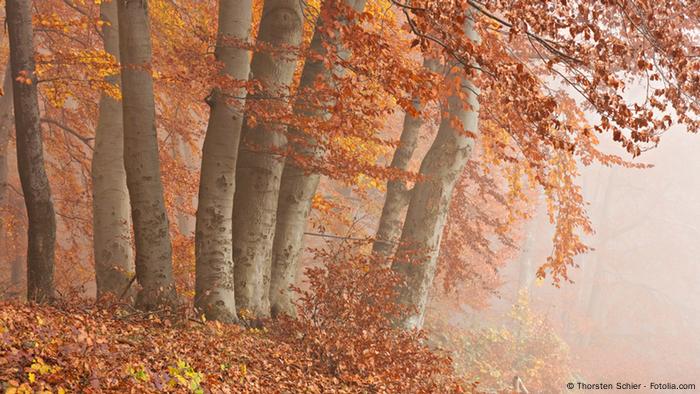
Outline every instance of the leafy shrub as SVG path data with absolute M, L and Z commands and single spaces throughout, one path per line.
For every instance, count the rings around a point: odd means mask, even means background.
M 285 319 L 281 323 L 297 334 L 289 337 L 299 349 L 305 349 L 320 369 L 344 382 L 362 386 L 375 391 L 426 393 L 445 392 L 460 392 L 461 388 L 450 377 L 452 373 L 451 360 L 446 355 L 430 351 L 423 343 L 425 336 L 421 331 L 403 331 L 393 326 L 392 321 L 404 311 L 395 301 L 396 289 L 400 282 L 392 270 L 372 257 L 357 255 L 351 246 L 335 251 L 316 251 L 316 256 L 322 265 L 305 269 L 309 289 L 294 289 L 299 294 L 297 320 Z

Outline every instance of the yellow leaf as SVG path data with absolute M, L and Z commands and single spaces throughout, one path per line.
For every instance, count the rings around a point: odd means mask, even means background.
M 34 373 L 30 372 L 28 375 L 28 378 L 30 383 L 34 383 L 36 381 L 36 377 Z

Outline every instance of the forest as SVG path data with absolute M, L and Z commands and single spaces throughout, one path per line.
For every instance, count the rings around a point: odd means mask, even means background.
M 4 70 L 0 102 L 0 390 L 5 393 L 562 393 L 597 389 L 692 392 L 700 382 L 700 304 L 698 248 L 700 116 L 700 1 L 685 0 L 4 0 L 4 24 L 0 34 L 0 56 Z

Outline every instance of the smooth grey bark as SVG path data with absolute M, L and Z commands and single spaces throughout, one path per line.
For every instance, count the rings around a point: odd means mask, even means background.
M 136 306 L 147 310 L 162 306 L 175 304 L 176 292 L 173 280 L 172 265 L 172 250 L 160 172 L 155 117 L 155 108 L 153 87 L 151 42 L 147 0 L 118 0 L 119 40 L 121 62 L 124 135 L 124 162 L 130 199 L 136 252 L 135 262 L 137 279 L 142 288 L 137 295 Z
M 409 201 L 410 191 L 402 179 L 392 179 L 387 182 L 387 188 L 385 200 L 379 222 L 378 228 L 373 246 L 373 253 L 389 258 L 395 249 L 401 235 L 401 230 L 403 222 L 403 213 Z M 406 112 L 404 119 L 403 127 L 398 146 L 394 153 L 390 167 L 401 170 L 407 171 L 411 159 L 416 148 L 420 129 L 424 122 L 420 117 L 415 117 Z M 416 110 L 420 110 L 421 105 L 417 100 L 414 104 Z
M 44 161 L 35 69 L 31 4 L 30 0 L 6 0 L 6 21 L 9 35 L 15 123 L 17 146 L 17 155 L 18 169 L 28 215 L 27 290 L 27 300 L 39 302 L 49 302 L 54 296 L 54 285 L 53 281 L 56 223 L 52 197 Z
M 281 177 L 284 161 L 279 151 L 286 146 L 286 127 L 280 124 L 261 121 L 253 127 L 248 122 L 244 123 L 236 171 L 236 189 L 233 212 L 233 252 L 235 271 L 235 290 L 237 307 L 257 317 L 270 316 L 270 302 L 269 297 L 272 247 Z M 258 35 L 258 42 L 275 49 L 275 54 L 266 49 L 255 52 L 251 64 L 251 71 L 254 78 L 262 83 L 263 89 L 253 99 L 269 101 L 270 105 L 275 105 L 276 97 L 288 97 L 297 59 L 282 48 L 300 45 L 303 28 L 303 12 L 301 3 L 297 0 L 267 0 L 264 4 Z
M 187 237 L 195 235 L 196 216 L 190 215 L 186 208 L 191 202 L 190 197 L 186 193 L 175 195 L 174 209 L 175 227 L 180 235 Z M 170 149 L 171 159 L 178 163 L 182 163 L 185 168 L 192 169 L 196 164 L 192 155 L 192 151 L 185 137 L 172 133 L 168 139 Z
M 320 173 L 309 172 L 299 167 L 291 160 L 286 160 L 282 174 L 277 211 L 277 218 L 272 249 L 272 263 L 270 289 L 271 312 L 274 317 L 283 314 L 294 317 L 295 311 L 290 286 L 295 282 L 299 258 L 301 254 L 304 234 L 313 198 L 320 180 Z M 305 62 L 300 82 L 299 91 L 309 90 L 320 78 L 323 83 L 330 83 L 331 71 L 316 57 L 308 57 Z M 326 36 L 328 28 L 322 16 L 317 23 L 309 50 L 323 58 L 327 52 L 323 44 L 340 46 L 337 33 L 331 38 Z M 323 154 L 321 147 L 308 138 L 301 129 L 290 128 L 288 132 L 306 140 L 304 144 L 292 143 L 290 147 L 294 150 L 294 154 L 319 159 Z M 328 118 L 331 114 L 324 110 L 309 108 L 303 101 L 295 101 L 294 112 L 301 115 Z M 359 13 L 363 10 L 366 2 L 362 0 L 358 1 L 347 0 L 343 2 Z M 336 7 L 334 0 L 322 3 L 321 15 L 327 15 L 329 7 Z M 343 70 L 335 70 L 337 74 Z
M 450 116 L 443 116 L 435 139 L 421 164 L 419 173 L 424 179 L 416 184 L 413 189 L 396 255 L 391 268 L 405 281 L 399 288 L 398 302 L 410 309 L 396 324 L 406 329 L 421 328 L 423 324 L 428 297 L 435 274 L 440 243 L 454 187 L 473 151 L 474 139 L 465 134 L 463 129 L 477 135 L 479 113 L 478 88 L 470 81 L 462 81 L 462 94 L 466 99 L 466 104 L 456 94 L 447 99 L 447 109 Z M 464 32 L 471 40 L 476 41 L 478 37 L 472 26 L 472 21 L 468 17 Z M 460 121 L 462 127 L 454 127 L 452 117 Z
M 93 236 L 97 297 L 99 298 L 107 294 L 131 297 L 130 282 L 134 272 L 133 253 L 131 243 L 131 228 L 129 194 L 127 187 L 123 150 L 124 139 L 122 103 L 105 93 L 101 94 L 99 105 L 99 114 L 95 137 L 95 146 L 92 163 L 93 213 Z M 106 23 L 102 26 L 103 43 L 105 51 L 115 57 L 119 62 L 119 37 L 117 4 L 115 0 L 102 2 L 100 6 L 100 19 Z M 119 85 L 120 76 L 114 75 L 106 78 L 110 84 Z
M 410 200 L 410 191 L 403 180 L 398 179 L 388 181 L 386 195 L 373 246 L 373 253 L 385 257 L 390 257 L 396 249 L 401 233 L 405 210 Z M 394 153 L 390 167 L 404 171 L 408 170 L 410 162 L 417 146 L 420 129 L 424 123 L 420 116 L 416 117 L 406 112 L 404 119 L 403 127 L 398 146 Z M 440 62 L 426 58 L 423 62 L 423 66 L 433 71 L 437 71 Z M 416 111 L 421 111 L 423 106 L 417 99 L 413 104 Z
M 0 98 L 0 209 L 6 208 L 8 192 L 8 148 L 12 126 L 12 116 L 13 104 L 11 67 L 8 62 L 5 69 L 3 83 L 3 94 Z M 6 251 L 7 236 L 4 225 L 4 216 L 0 213 L 0 251 Z
M 236 167 L 245 101 L 235 97 L 245 97 L 245 89 L 220 90 L 213 89 L 209 101 L 211 111 L 203 147 L 198 209 L 196 216 L 195 244 L 196 266 L 195 305 L 203 311 L 208 319 L 229 322 L 237 322 L 234 283 L 234 270 L 232 250 L 232 220 L 236 173 Z M 252 16 L 252 0 L 219 0 L 219 19 L 216 57 L 223 65 L 222 73 L 236 80 L 247 80 L 250 68 L 249 51 L 239 46 L 243 42 L 249 40 Z
M 316 173 L 306 174 L 304 170 L 292 164 L 288 164 L 284 167 L 280 189 L 276 228 L 273 245 L 270 293 L 271 312 L 274 317 L 282 315 L 296 316 L 296 309 L 293 302 L 293 295 L 290 288 L 296 280 L 298 262 L 301 254 L 304 234 L 314 195 L 320 180 L 320 174 Z
M 8 299 L 15 299 L 21 297 L 21 293 L 20 291 L 23 277 L 22 262 L 19 257 L 15 257 L 11 262 L 10 283 L 9 291 L 6 293 Z

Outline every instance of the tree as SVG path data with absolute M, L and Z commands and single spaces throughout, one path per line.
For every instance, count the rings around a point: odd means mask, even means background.
M 0 216 L 0 249 L 7 250 L 5 243 L 7 241 L 7 237 L 4 220 L 5 212 L 1 212 L 6 208 L 8 188 L 8 148 L 10 137 L 13 105 L 11 65 L 8 63 L 5 68 L 3 83 L 3 94 L 0 98 L 0 211 L 2 214 Z
M 463 81 L 455 75 L 459 87 L 447 100 L 446 112 L 443 116 L 435 139 L 421 164 L 419 172 L 425 181 L 417 182 L 412 192 L 399 244 L 392 267 L 406 281 L 401 287 L 399 299 L 401 303 L 415 309 L 404 317 L 400 325 L 408 329 L 422 327 L 428 296 L 436 270 L 436 266 L 441 238 L 454 188 L 471 154 L 478 129 L 479 111 L 478 90 L 471 81 Z M 466 36 L 475 43 L 479 39 L 472 22 L 468 17 L 464 27 Z
M 27 299 L 38 302 L 48 302 L 54 297 L 54 285 L 53 281 L 56 226 L 53 204 L 49 182 L 45 169 L 37 91 L 37 78 L 35 72 L 31 2 L 27 0 L 7 0 L 6 5 L 7 25 L 10 44 L 10 59 L 13 81 L 13 98 L 17 147 L 18 168 L 29 221 L 28 230 L 27 275 Z
M 394 128 L 386 121 L 394 112 L 403 111 L 416 121 L 429 121 L 433 113 L 416 110 L 415 102 L 425 106 L 449 96 L 465 105 L 468 95 L 461 85 L 466 78 L 480 91 L 479 131 L 471 130 L 477 147 L 452 188 L 450 208 L 434 226 L 435 253 L 466 266 L 460 273 L 468 273 L 480 251 L 494 247 L 483 239 L 496 239 L 493 229 L 512 225 L 513 218 L 501 226 L 497 203 L 485 209 L 477 198 L 464 198 L 472 183 L 484 185 L 481 176 L 500 183 L 497 194 L 510 187 L 506 202 L 516 201 L 524 188 L 543 189 L 552 222 L 556 222 L 553 254 L 539 272 L 564 280 L 575 255 L 587 250 L 579 234 L 589 228 L 583 201 L 574 182 L 578 167 L 594 160 L 618 165 L 617 159 L 597 152 L 598 134 L 607 133 L 633 156 L 658 142 L 659 134 L 677 119 L 693 126 L 698 92 L 694 71 L 698 69 L 697 51 L 688 32 L 694 26 L 687 16 L 698 12 L 675 0 L 660 4 L 623 1 L 613 4 L 556 3 L 544 9 L 540 3 L 460 0 L 449 2 L 430 0 L 369 2 L 364 13 L 359 1 L 323 1 L 320 18 L 310 47 L 290 44 L 288 32 L 269 26 L 293 24 L 303 19 L 296 10 L 278 13 L 273 9 L 287 2 L 267 1 L 253 67 L 262 63 L 291 70 L 305 57 L 304 70 L 291 76 L 253 74 L 251 83 L 229 74 L 214 57 L 216 2 L 151 0 L 149 12 L 152 25 L 153 65 L 133 64 L 124 68 L 152 75 L 159 142 L 177 148 L 161 152 L 165 212 L 189 222 L 197 183 L 197 162 L 181 153 L 187 149 L 198 152 L 207 106 L 202 98 L 213 92 L 247 92 L 246 136 L 238 163 L 242 178 L 229 168 L 225 171 L 239 178 L 231 221 L 238 270 L 254 271 L 244 290 L 267 297 L 267 276 L 272 314 L 294 312 L 286 290 L 293 281 L 309 211 L 331 199 L 316 193 L 319 174 L 342 181 L 372 204 L 356 210 L 373 215 L 384 180 L 390 180 L 385 210 L 397 219 L 381 221 L 393 225 L 392 236 L 379 230 L 377 248 L 386 237 L 395 244 L 408 199 L 394 205 L 397 190 L 418 180 L 417 192 L 437 177 L 412 174 L 402 162 L 385 169 L 381 159 L 395 147 Z M 93 221 L 86 209 L 74 216 L 69 212 L 90 203 L 85 166 L 90 159 L 98 89 L 105 90 L 104 66 L 114 63 L 112 57 L 94 49 L 100 38 L 91 28 L 98 5 L 48 0 L 37 3 L 37 54 L 46 138 L 48 173 L 67 172 L 68 176 L 51 178 L 60 225 L 72 229 L 61 234 L 60 246 L 71 259 L 61 259 L 64 268 L 74 261 L 88 261 L 87 243 L 72 234 L 87 234 Z M 195 245 L 177 226 L 165 224 L 159 232 L 173 237 L 176 284 L 190 286 Z M 432 85 L 416 60 L 428 54 L 444 60 L 449 77 L 441 86 Z M 650 85 L 648 102 L 625 102 L 623 91 L 628 79 L 647 76 Z M 202 189 L 215 180 L 217 158 L 204 154 Z M 149 153 L 138 157 L 151 163 L 150 175 L 157 174 L 157 146 L 149 142 Z M 483 43 L 474 43 L 463 32 L 464 19 L 471 19 Z M 436 116 L 455 130 L 465 129 L 454 114 Z M 206 143 L 205 151 L 220 146 L 230 160 L 237 155 L 224 144 Z M 243 105 L 242 93 L 223 101 L 235 109 Z M 314 222 L 321 232 L 330 230 L 329 217 Z M 409 245 L 403 247 L 409 260 L 423 260 Z M 600 121 L 583 118 L 586 108 L 598 113 Z M 653 16 L 664 12 L 670 22 L 661 24 Z M 486 174 L 508 169 L 508 177 Z M 200 215 L 208 203 L 202 191 Z M 400 141 L 397 161 L 407 145 Z M 423 162 L 438 162 L 435 152 Z M 219 227 L 212 234 L 226 234 L 229 230 Z M 210 105 L 218 101 L 217 94 L 209 95 Z M 455 272 L 449 268 L 441 272 L 448 278 Z M 146 245 L 168 244 L 161 238 Z M 210 281 L 198 273 L 200 285 Z M 467 243 L 466 253 L 455 247 Z M 479 215 L 487 220 L 467 221 Z M 277 86 L 279 76 L 288 79 Z M 450 251 L 442 246 L 453 241 Z
M 196 287 L 195 304 L 205 312 L 207 318 L 230 322 L 237 320 L 234 286 L 234 269 L 232 251 L 232 225 L 233 203 L 236 181 L 236 165 L 245 101 L 237 97 L 245 97 L 246 91 L 243 87 L 228 88 L 214 88 L 208 100 L 211 110 L 203 148 L 199 199 L 196 227 Z M 243 46 L 250 37 L 252 13 L 252 4 L 250 0 L 220 0 L 219 5 L 219 22 L 216 55 L 222 66 L 221 75 L 237 82 L 247 80 L 250 68 L 249 53 Z
M 93 237 L 97 294 L 98 298 L 107 293 L 119 296 L 129 287 L 134 268 L 131 240 L 131 229 L 129 195 L 127 187 L 123 153 L 124 139 L 122 104 L 103 90 L 99 100 L 99 115 L 95 132 L 95 146 L 92 162 L 93 217 Z M 102 31 L 105 52 L 113 56 L 119 63 L 119 40 L 117 0 L 112 0 L 100 3 L 100 17 L 103 22 Z M 120 76 L 111 74 L 106 79 L 118 89 Z
M 440 242 L 454 186 L 462 169 L 469 157 L 473 141 L 451 125 L 451 120 L 447 117 L 442 120 L 436 139 L 428 153 L 422 161 L 420 174 L 426 176 L 426 180 L 418 183 L 414 187 L 402 231 L 393 267 L 405 280 L 400 297 L 402 303 L 415 307 L 416 311 L 408 315 L 402 323 L 405 328 L 418 328 L 422 326 L 428 296 L 435 274 Z M 458 109 L 462 104 L 452 99 L 450 113 L 459 116 L 467 127 L 476 126 L 476 116 L 471 114 L 478 109 L 475 97 L 471 99 L 473 110 Z
M 533 203 L 533 211 L 532 215 L 528 220 L 524 227 L 523 241 L 520 250 L 520 255 L 517 260 L 519 268 L 517 290 L 515 296 L 516 298 L 523 291 L 530 292 L 536 272 L 535 264 L 536 248 L 542 236 L 542 224 L 543 220 L 541 199 L 538 195 Z
M 286 144 L 286 127 L 280 121 L 260 119 L 247 116 L 243 129 L 236 170 L 236 189 L 233 212 L 233 251 L 235 271 L 235 291 L 237 308 L 249 310 L 254 316 L 270 316 L 269 294 L 271 270 L 271 257 L 281 176 L 284 164 L 283 155 Z M 264 6 L 257 38 L 260 48 L 254 53 L 251 64 L 252 77 L 262 85 L 261 91 L 249 96 L 248 100 L 264 100 L 271 113 L 283 113 L 287 111 L 286 99 L 289 95 L 297 61 L 296 48 L 301 42 L 304 17 L 302 8 L 298 0 L 266 0 Z
M 10 216 L 10 200 L 8 195 L 9 189 L 8 158 L 10 152 L 8 151 L 9 142 L 13 128 L 13 86 L 12 82 L 11 65 L 8 63 L 5 68 L 3 80 L 3 94 L 0 98 L 0 250 L 4 251 L 0 255 L 0 265 L 4 262 L 10 265 L 10 290 L 7 295 L 11 297 L 19 296 L 19 292 L 22 282 L 22 261 L 16 256 L 11 256 L 10 251 L 10 225 L 6 222 L 6 218 Z
M 124 164 L 126 171 L 134 230 L 136 258 L 135 263 L 137 280 L 142 287 L 137 296 L 137 305 L 145 309 L 151 309 L 161 305 L 174 304 L 176 297 L 172 269 L 172 247 L 170 242 L 168 218 L 166 213 L 160 174 L 155 118 L 155 106 L 153 88 L 151 42 L 147 0 L 118 0 L 119 40 L 122 82 L 124 137 Z
M 404 211 L 409 201 L 411 191 L 407 188 L 405 180 L 399 179 L 392 179 L 387 182 L 387 191 L 376 235 L 376 239 L 373 245 L 373 252 L 388 257 L 392 256 L 400 238 Z M 419 115 L 416 116 L 407 112 L 405 116 L 399 143 L 394 153 L 390 167 L 406 172 L 409 170 L 409 164 L 417 147 L 420 130 L 424 123 L 420 110 L 425 107 L 419 100 L 415 100 L 414 106 Z M 422 66 L 433 71 L 437 71 L 439 63 L 426 57 Z
M 373 252 L 388 257 L 392 256 L 400 237 L 403 220 L 403 214 L 410 198 L 410 190 L 402 179 L 392 179 L 387 182 L 387 190 L 376 234 L 376 239 L 373 245 Z M 403 127 L 399 143 L 391 161 L 390 167 L 406 171 L 417 145 L 420 129 L 424 122 L 420 116 L 416 116 L 406 113 L 404 118 Z M 416 110 L 420 111 L 421 103 L 415 102 Z
M 394 2 L 408 19 L 408 29 L 416 35 L 415 46 L 438 45 L 445 56 L 457 62 L 480 90 L 480 131 L 491 166 L 523 160 L 528 164 L 525 172 L 531 187 L 542 187 L 546 195 L 550 220 L 555 223 L 552 254 L 538 270 L 539 278 L 551 274 L 555 284 L 568 279 L 567 268 L 575 266 L 574 256 L 590 250 L 582 241 L 580 233 L 590 233 L 591 226 L 584 209 L 580 189 L 574 181 L 579 163 L 586 165 L 594 161 L 609 165 L 630 165 L 619 157 L 602 153 L 597 149 L 598 137 L 594 133 L 607 133 L 633 157 L 659 143 L 659 135 L 673 123 L 666 110 L 674 110 L 679 121 L 695 131 L 699 126 L 698 85 L 692 83 L 687 70 L 700 68 L 692 37 L 693 23 L 687 16 L 697 14 L 697 9 L 688 10 L 682 2 L 649 3 L 640 8 L 637 2 L 620 2 L 608 5 L 597 4 L 559 3 L 545 10 L 538 4 L 530 2 L 505 3 L 498 1 L 476 2 L 469 0 L 448 3 L 426 0 L 406 3 Z M 649 85 L 651 98 L 642 105 L 624 97 L 627 78 L 645 78 Z M 430 287 L 432 273 L 421 268 L 404 266 L 410 278 L 420 271 L 421 281 L 410 281 L 406 289 L 418 286 Z M 477 45 L 466 38 L 462 23 L 470 18 L 482 39 Z M 581 114 L 585 108 L 599 115 L 599 121 L 590 121 Z M 409 223 L 410 207 L 404 230 L 416 227 L 416 223 Z M 401 253 L 396 260 L 413 258 Z M 668 15 L 661 21 L 655 15 Z M 423 306 L 413 302 L 419 311 Z
M 295 283 L 298 261 L 301 253 L 304 233 L 313 198 L 319 183 L 320 175 L 317 171 L 310 171 L 295 163 L 299 156 L 319 159 L 323 154 L 323 147 L 302 131 L 292 127 L 288 133 L 291 139 L 290 146 L 295 156 L 285 159 L 281 180 L 272 251 L 272 264 L 270 294 L 271 311 L 273 315 L 286 314 L 291 316 L 295 315 L 295 308 L 291 299 L 290 286 Z M 338 52 L 347 52 L 339 41 L 341 37 L 335 24 L 348 22 L 343 16 L 345 11 L 343 7 L 351 7 L 354 12 L 362 12 L 366 1 L 332 1 L 323 2 L 320 13 L 309 48 L 310 52 L 306 59 L 297 91 L 302 93 L 313 89 L 319 84 L 331 85 L 332 73 L 341 74 L 342 68 L 331 69 L 324 62 L 328 52 L 325 46 L 331 46 Z M 332 115 L 328 109 L 333 106 L 334 100 L 327 100 L 321 104 L 320 108 L 309 103 L 302 99 L 297 99 L 294 105 L 294 113 L 304 116 L 328 119 Z

